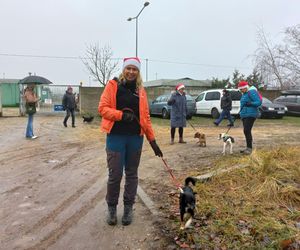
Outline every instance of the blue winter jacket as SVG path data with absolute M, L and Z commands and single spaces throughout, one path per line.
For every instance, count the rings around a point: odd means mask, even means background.
M 241 106 L 240 116 L 241 118 L 252 117 L 257 118 L 258 114 L 258 108 L 261 104 L 261 101 L 257 91 L 254 89 L 249 89 L 247 92 L 243 93 L 243 94 L 240 100 L 240 108 Z

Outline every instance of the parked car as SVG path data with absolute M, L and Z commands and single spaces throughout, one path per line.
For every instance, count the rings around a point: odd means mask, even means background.
M 288 110 L 287 107 L 281 104 L 271 103 L 273 102 L 264 97 L 262 99 L 262 104 L 259 108 L 259 118 L 281 118 L 285 115 Z
M 273 101 L 274 103 L 281 104 L 287 107 L 288 111 L 287 112 L 288 115 L 293 115 L 300 116 L 300 90 L 291 90 L 289 91 L 283 91 L 281 92 L 281 96 L 277 98 Z
M 214 118 L 217 119 L 222 111 L 221 108 L 221 101 L 222 93 L 223 89 L 214 89 L 212 90 L 208 90 L 201 92 L 197 98 L 195 99 L 196 103 L 196 114 L 206 115 L 210 115 Z M 238 89 L 228 89 L 232 99 L 232 107 L 231 114 L 234 115 L 238 115 L 240 108 L 240 100 L 242 95 Z
M 167 119 L 170 118 L 170 112 L 172 107 L 171 106 L 167 104 L 167 102 L 171 96 L 171 94 L 164 94 L 166 95 L 161 95 L 156 98 L 155 100 L 150 103 L 149 107 L 150 111 L 150 115 L 158 115 L 162 116 L 163 119 Z M 187 119 L 190 119 L 195 113 L 195 101 L 190 95 L 186 95 L 187 103 Z

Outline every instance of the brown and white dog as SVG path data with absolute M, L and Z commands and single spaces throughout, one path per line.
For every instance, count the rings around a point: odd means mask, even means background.
M 197 132 L 196 132 L 194 136 L 194 138 L 198 138 L 200 140 L 196 143 L 199 143 L 199 146 L 202 147 L 206 147 L 206 138 L 205 134 Z
M 230 145 L 230 149 L 229 151 L 231 155 L 233 152 L 233 144 L 235 141 L 233 137 L 228 135 L 229 134 L 222 133 L 220 135 L 219 133 L 219 138 L 217 139 L 222 140 L 223 140 L 223 149 L 222 154 L 225 155 L 226 150 L 226 146 L 229 145 Z

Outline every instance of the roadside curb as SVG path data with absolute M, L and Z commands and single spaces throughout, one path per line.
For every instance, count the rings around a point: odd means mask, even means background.
M 152 200 L 144 191 L 140 186 L 139 184 L 137 191 L 137 193 L 139 197 L 145 205 L 153 215 L 158 215 L 159 213 L 156 208 L 154 202 Z
M 249 165 L 237 165 L 239 166 L 235 166 L 225 169 L 217 170 L 210 172 L 207 173 L 202 175 L 201 175 L 194 177 L 201 182 L 205 182 L 212 178 L 214 176 L 215 176 L 228 172 L 232 171 L 232 170 L 244 168 L 248 166 Z

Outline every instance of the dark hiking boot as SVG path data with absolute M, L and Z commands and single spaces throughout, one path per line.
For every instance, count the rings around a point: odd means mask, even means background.
M 218 123 L 214 121 L 215 122 L 213 122 L 215 126 L 219 126 L 219 124 Z
M 124 213 L 122 219 L 122 224 L 125 226 L 130 225 L 132 221 L 133 214 L 132 205 L 124 205 Z
M 240 150 L 240 153 L 247 155 L 250 155 L 252 152 L 252 148 L 245 148 L 247 149 Z
M 74 128 L 77 126 L 73 125 L 71 126 Z
M 117 210 L 116 206 L 108 206 L 108 210 L 107 223 L 110 225 L 116 225 L 117 223 Z
M 227 125 L 229 127 L 233 127 L 234 125 L 235 124 L 231 123 Z
M 65 122 L 63 122 L 64 127 L 67 127 L 67 123 Z
M 170 145 L 173 145 L 174 143 L 174 138 L 171 138 Z
M 179 138 L 179 143 L 183 143 L 184 144 L 188 142 L 184 141 L 182 137 Z

